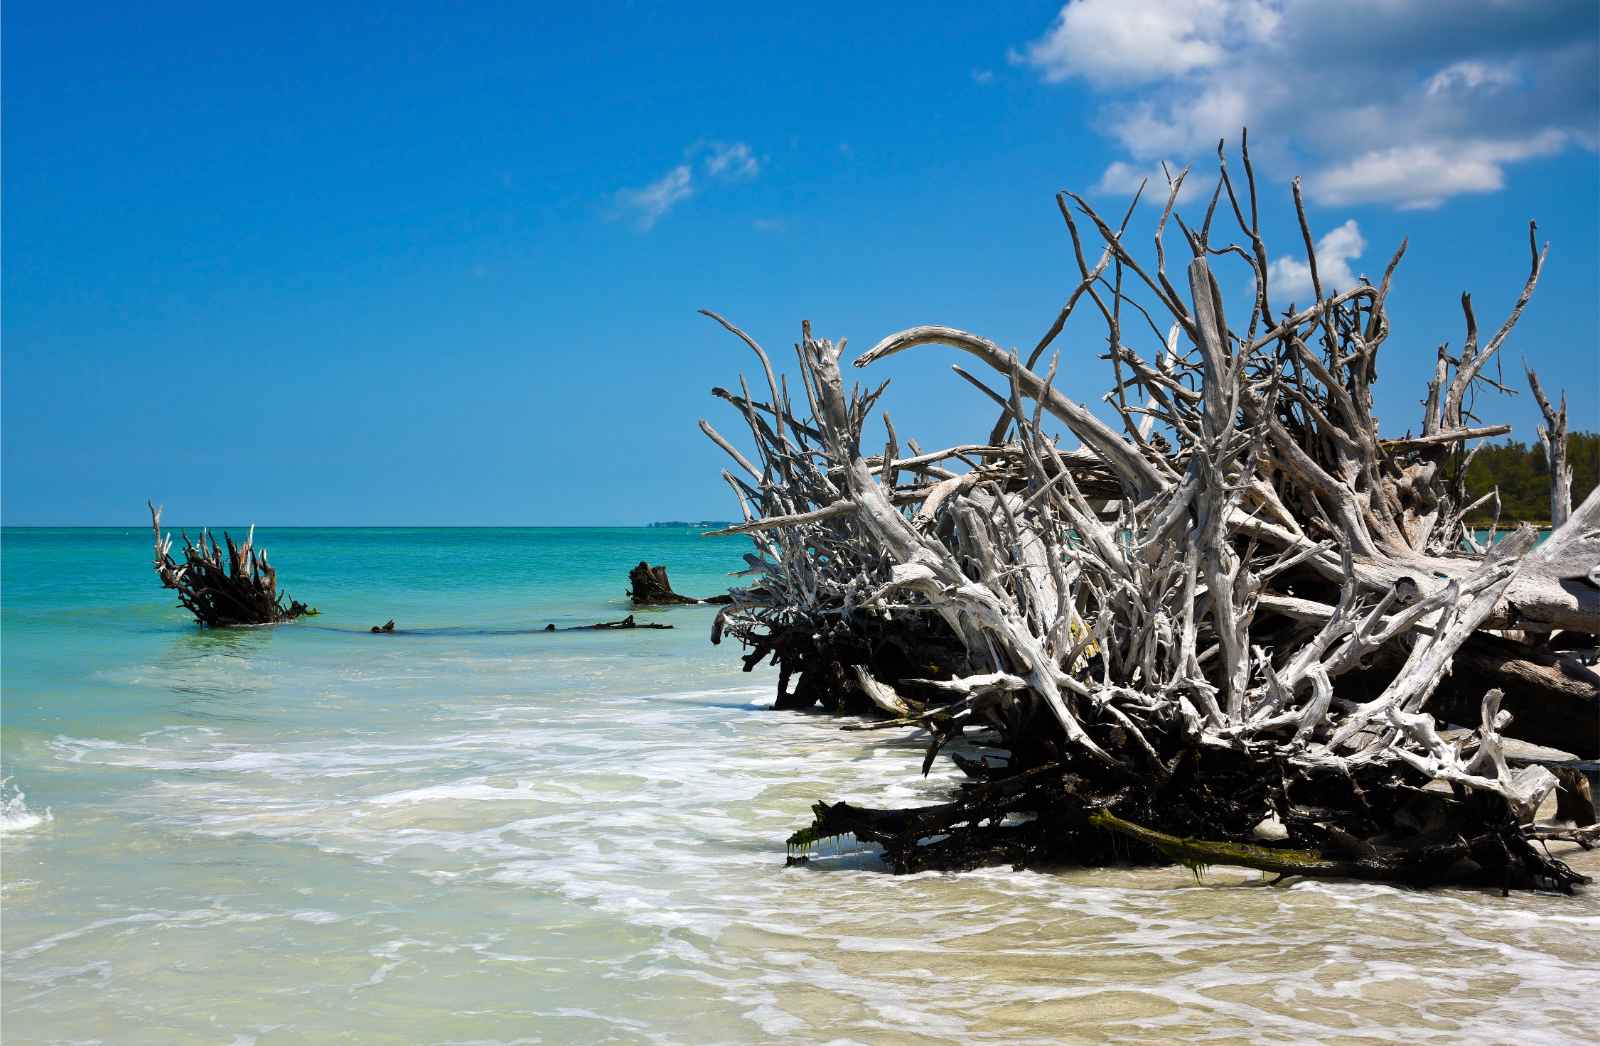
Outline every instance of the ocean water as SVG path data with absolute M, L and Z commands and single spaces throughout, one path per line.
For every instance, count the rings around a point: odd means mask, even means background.
M 747 543 L 664 530 L 259 530 L 286 587 L 324 613 L 284 627 L 206 632 L 190 623 L 150 572 L 148 530 L 5 530 L 0 541 L 3 806 L 0 816 L 0 1036 L 7 1043 L 1064 1042 L 1201 1040 L 1592 1042 L 1600 1032 L 1600 890 L 1573 898 L 1300 882 L 1272 888 L 1252 873 L 1213 871 L 1201 883 L 1181 869 L 887 876 L 871 854 L 846 849 L 803 868 L 784 868 L 784 839 L 818 798 L 913 804 L 941 799 L 950 775 L 917 776 L 922 746 L 896 733 L 841 733 L 837 719 L 771 712 L 771 670 L 742 674 L 735 649 L 708 645 L 711 607 L 648 612 L 673 631 L 542 633 L 536 629 L 623 617 L 627 568 L 640 559 L 667 564 L 680 592 L 721 591 Z M 386 637 L 365 630 L 393 616 L 402 631 Z

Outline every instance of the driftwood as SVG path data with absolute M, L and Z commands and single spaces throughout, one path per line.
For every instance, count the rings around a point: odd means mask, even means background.
M 887 384 L 847 390 L 839 364 L 844 348 L 802 329 L 797 380 L 779 374 L 758 342 L 722 317 L 707 313 L 752 350 L 762 370 L 763 394 L 719 392 L 748 430 L 752 454 L 701 421 L 738 469 L 724 472 L 756 549 L 761 588 L 737 590 L 712 629 L 745 645 L 747 669 L 768 656 L 779 666 L 777 706 L 871 711 L 930 736 L 925 767 L 958 735 L 980 754 L 954 756 L 972 779 L 951 804 L 903 812 L 818 803 L 814 823 L 790 839 L 795 850 L 843 833 L 879 843 L 895 870 L 1147 860 L 1242 864 L 1297 875 L 1348 875 L 1418 884 L 1459 881 L 1566 890 L 1586 879 L 1534 845 L 1533 816 L 1557 783 L 1545 767 L 1509 765 L 1501 741 L 1523 715 L 1595 737 L 1600 721 L 1548 649 L 1555 633 L 1592 638 L 1600 629 L 1600 493 L 1590 497 L 1540 547 L 1527 527 L 1486 548 L 1465 528 L 1464 446 L 1509 428 L 1479 421 L 1476 398 L 1537 284 L 1546 258 L 1530 227 L 1530 271 L 1515 307 L 1490 337 L 1481 340 L 1469 296 L 1462 299 L 1468 336 L 1458 354 L 1440 349 L 1416 435 L 1385 439 L 1372 412 L 1378 353 L 1391 331 L 1386 303 L 1404 243 L 1376 284 L 1324 285 L 1296 182 L 1294 193 L 1315 300 L 1286 305 L 1273 286 L 1247 147 L 1242 187 L 1223 161 L 1202 222 L 1185 222 L 1172 212 L 1187 171 L 1172 181 L 1149 263 L 1132 255 L 1123 232 L 1074 194 L 1057 197 L 1081 276 L 1046 334 L 1024 357 L 957 328 L 923 325 L 889 336 L 854 361 L 857 367 L 933 344 L 956 347 L 994 372 L 989 382 L 959 369 L 1000 411 L 987 440 L 927 453 L 883 415 L 881 454 L 862 446 Z M 1080 311 L 1099 318 L 1111 372 L 1112 425 L 1057 389 L 1052 343 Z M 1254 306 L 1242 322 L 1227 319 L 1213 265 L 1240 264 L 1255 282 Z M 1474 729 L 1447 742 L 1430 707 L 1444 678 L 1471 665 L 1451 682 L 1448 715 Z M 1168 230 L 1186 249 L 1169 276 Z M 1064 451 L 1048 429 L 1065 429 L 1082 447 Z
M 367 632 L 374 634 L 419 636 L 423 635 L 462 634 L 465 630 L 476 634 L 505 636 L 537 634 L 570 631 L 625 630 L 639 629 L 662 630 L 674 628 L 671 624 L 639 623 L 632 614 L 621 620 L 558 628 L 553 622 L 539 629 L 520 628 L 477 630 L 469 630 L 453 627 L 444 627 L 398 630 L 395 621 L 391 619 L 381 626 L 372 626 Z
M 1501 706 L 1513 716 L 1507 732 L 1522 740 L 1567 750 L 1582 759 L 1600 759 L 1600 674 L 1563 653 L 1481 632 L 1465 641 L 1452 659 L 1452 671 L 1428 706 L 1438 717 L 1455 722 L 1469 722 L 1475 702 L 1472 691 L 1486 686 L 1500 688 L 1506 696 Z
M 270 624 L 316 614 L 316 610 L 276 590 L 276 570 L 269 562 L 266 549 L 255 549 L 253 525 L 243 545 L 236 545 L 230 535 L 224 532 L 225 550 L 206 529 L 202 531 L 196 544 L 182 531 L 184 562 L 179 564 L 171 554 L 172 536 L 163 534 L 160 526 L 161 508 L 149 503 L 154 541 L 154 568 L 164 587 L 177 591 L 181 605 L 189 610 L 200 624 L 211 627 Z
M 640 623 L 636 621 L 634 615 L 629 615 L 620 621 L 608 622 L 603 622 L 585 626 L 575 626 L 571 628 L 558 630 L 552 625 L 546 628 L 550 631 L 603 630 L 618 630 L 641 629 L 663 630 L 674 628 L 671 624 L 649 623 Z
M 1558 781 L 1557 804 L 1553 820 L 1569 822 L 1579 829 L 1596 825 L 1597 813 L 1591 784 L 1582 771 L 1576 768 L 1557 767 L 1551 769 Z
M 1572 509 L 1572 470 L 1568 463 L 1567 404 L 1565 394 L 1561 396 L 1559 409 L 1552 408 L 1533 369 L 1527 368 L 1526 373 L 1531 390 L 1544 418 L 1545 424 L 1537 428 L 1537 432 L 1541 446 L 1544 451 L 1551 478 L 1551 523 L 1558 528 L 1570 517 Z
M 685 596 L 672 590 L 665 565 L 652 566 L 643 560 L 629 571 L 630 590 L 628 594 L 633 606 L 685 605 L 694 604 L 726 604 L 731 602 L 731 596 L 723 595 L 703 599 Z

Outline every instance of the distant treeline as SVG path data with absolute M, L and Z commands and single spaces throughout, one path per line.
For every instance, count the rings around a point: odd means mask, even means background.
M 1550 491 L 1549 470 L 1543 449 L 1537 442 L 1530 444 L 1509 440 L 1503 443 L 1485 445 L 1472 459 L 1467 470 L 1466 483 L 1470 498 L 1475 499 L 1498 486 L 1501 506 L 1500 522 L 1548 522 L 1550 518 Z M 1600 432 L 1570 433 L 1568 444 L 1568 462 L 1573 472 L 1572 499 L 1574 508 L 1582 502 L 1600 481 Z M 1473 513 L 1468 522 L 1474 525 L 1487 525 L 1494 514 L 1491 506 Z

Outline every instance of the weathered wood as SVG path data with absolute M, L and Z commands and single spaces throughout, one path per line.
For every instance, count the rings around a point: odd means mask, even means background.
M 731 597 L 724 595 L 702 599 L 681 595 L 672 589 L 665 565 L 652 566 L 644 560 L 629 571 L 630 588 L 628 595 L 634 606 L 686 605 L 707 603 L 714 604 L 725 604 L 731 601 Z
M 777 708 L 867 709 L 930 735 L 926 766 L 961 735 L 989 754 L 956 762 L 976 779 L 954 803 L 908 812 L 823 804 L 793 845 L 844 832 L 881 843 L 894 869 L 1116 861 L 1132 838 L 1146 858 L 1200 862 L 1229 858 L 1290 874 L 1351 875 L 1418 884 L 1466 879 L 1510 887 L 1568 889 L 1585 880 L 1531 845 L 1533 816 L 1557 781 L 1541 764 L 1507 759 L 1503 730 L 1538 739 L 1592 727 L 1594 681 L 1540 639 L 1554 632 L 1600 633 L 1600 497 L 1591 497 L 1539 547 L 1527 528 L 1486 550 L 1463 541 L 1464 497 L 1455 453 L 1464 443 L 1506 430 L 1475 418 L 1470 403 L 1535 288 L 1546 258 L 1530 227 L 1531 270 L 1510 316 L 1481 348 L 1469 300 L 1465 349 L 1438 358 L 1417 437 L 1383 438 L 1373 411 L 1378 352 L 1388 335 L 1387 297 L 1403 244 L 1379 283 L 1323 293 L 1298 181 L 1293 194 L 1317 301 L 1308 308 L 1274 311 L 1254 180 L 1239 194 L 1225 167 L 1203 224 L 1176 218 L 1177 177 L 1158 227 L 1154 265 L 1139 262 L 1116 229 L 1077 196 L 1059 196 L 1082 281 L 1027 364 L 981 335 L 931 324 L 889 335 L 855 361 L 857 367 L 935 344 L 955 347 L 993 368 L 993 385 L 957 371 L 1002 412 L 987 441 L 926 455 L 884 418 L 883 454 L 865 457 L 866 428 L 886 387 L 847 389 L 839 368 L 844 345 L 815 337 L 806 323 L 795 351 L 808 414 L 798 414 L 757 340 L 711 313 L 758 357 L 770 398 L 722 393 L 750 429 L 751 453 L 701 423 L 748 479 L 723 473 L 739 500 L 761 586 L 736 590 L 712 629 L 747 646 L 746 669 L 769 657 L 779 666 Z M 1082 299 L 1105 320 L 1120 432 L 1056 387 L 1057 361 L 1032 369 Z M 1215 266 L 1240 262 L 1258 291 L 1248 317 L 1225 319 Z M 1163 237 L 1170 218 L 1184 235 L 1186 293 L 1169 278 Z M 1224 198 L 1249 249 L 1212 243 L 1212 223 Z M 1091 268 L 1079 243 L 1079 216 L 1103 238 L 1101 261 Z M 1152 353 L 1140 354 L 1121 320 L 1139 315 L 1155 337 Z M 1045 426 L 1060 424 L 1084 446 L 1062 451 Z M 1465 736 L 1441 734 L 1437 714 L 1471 727 Z M 1266 847 L 1255 838 L 1270 823 L 1282 839 Z
M 1569 767 L 1553 767 L 1552 771 L 1558 779 L 1557 806 L 1554 816 L 1555 821 L 1570 823 L 1579 828 L 1585 828 L 1597 824 L 1596 806 L 1590 781 L 1580 769 Z
M 1543 648 L 1519 643 L 1483 631 L 1470 637 L 1454 654 L 1451 669 L 1429 706 L 1439 719 L 1462 723 L 1474 722 L 1483 687 L 1495 687 L 1505 692 L 1502 708 L 1511 714 L 1511 723 L 1502 729 L 1508 736 L 1569 751 L 1581 759 L 1600 759 L 1600 674 L 1571 658 Z
M 270 563 L 265 549 L 255 549 L 253 525 L 243 545 L 236 545 L 230 535 L 224 532 L 225 551 L 205 529 L 196 544 L 184 533 L 184 563 L 178 563 L 171 554 L 172 536 L 161 531 L 161 508 L 148 501 L 154 544 L 154 568 L 163 586 L 177 592 L 181 605 L 190 611 L 201 625 L 211 627 L 274 624 L 317 613 L 315 609 L 276 591 L 276 570 Z
M 593 630 L 613 630 L 646 629 L 662 630 L 674 628 L 671 624 L 655 623 L 639 623 L 632 614 L 619 621 L 603 622 L 587 626 L 579 626 L 576 630 L 588 629 Z
M 679 595 L 671 587 L 665 566 L 652 566 L 642 561 L 629 572 L 630 587 L 629 596 L 635 606 L 692 604 L 698 601 L 690 597 Z
M 1559 409 L 1552 408 L 1533 369 L 1525 367 L 1528 382 L 1545 421 L 1537 430 L 1539 441 L 1545 453 L 1550 475 L 1551 490 L 1550 497 L 1552 526 L 1559 527 L 1565 523 L 1572 511 L 1572 470 L 1568 463 L 1567 397 L 1562 393 Z
M 553 623 L 547 624 L 543 630 L 547 632 L 570 631 L 597 631 L 642 629 L 649 630 L 664 630 L 673 628 L 672 624 L 654 623 L 643 623 L 637 622 L 635 616 L 631 614 L 619 621 L 594 623 L 590 625 L 570 626 L 566 628 L 559 628 Z

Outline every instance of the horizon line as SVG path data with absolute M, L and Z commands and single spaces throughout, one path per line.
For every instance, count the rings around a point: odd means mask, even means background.
M 663 526 L 651 523 L 583 524 L 408 524 L 404 523 L 322 524 L 222 524 L 221 527 L 247 528 L 253 526 L 259 529 L 544 529 L 679 529 L 675 526 Z M 0 530 L 25 529 L 143 529 L 148 525 L 85 523 L 0 523 Z M 687 521 L 686 526 L 693 528 L 702 522 L 724 525 L 735 521 L 727 520 Z M 161 529 L 196 529 L 193 525 L 164 523 Z M 203 524 L 209 530 L 221 529 L 217 525 Z

